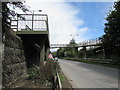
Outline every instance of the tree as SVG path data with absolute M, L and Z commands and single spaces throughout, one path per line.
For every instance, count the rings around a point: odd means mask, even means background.
M 76 45 L 75 39 L 73 37 L 72 40 L 71 39 L 69 45 Z
M 64 55 L 64 48 L 61 48 L 57 50 L 57 56 L 59 57 L 63 57 Z
M 11 26 L 10 25 L 10 20 L 12 16 L 13 18 L 17 15 L 19 15 L 17 16 L 23 18 L 14 10 L 10 9 L 11 6 L 13 9 L 14 9 L 18 7 L 19 8 L 24 12 L 30 11 L 28 9 L 24 4 L 24 2 L 2 2 L 2 17 L 3 15 L 2 19 L 2 23 L 3 33 L 6 31 L 4 31 L 5 29 L 3 28 Z M 10 6 L 10 7 L 9 8 L 9 6 Z
M 61 48 L 57 50 L 57 55 L 58 57 L 62 57 L 66 56 L 69 57 L 74 57 L 76 53 L 74 52 L 76 52 L 74 47 L 70 48 L 68 47 L 71 46 L 75 46 L 76 44 L 75 40 L 74 39 L 70 40 L 70 41 L 67 47 L 65 48 Z
M 55 52 L 51 52 L 53 56 L 53 57 L 57 57 L 57 53 Z
M 107 57 L 108 56 L 112 56 L 113 55 L 118 57 L 119 55 L 120 57 L 120 0 L 119 2 L 115 2 L 114 5 L 114 9 L 109 11 L 109 12 L 106 19 L 107 21 L 107 23 L 105 23 L 105 30 L 104 28 L 105 36 L 104 34 L 102 39 L 103 45 L 105 49 Z
M 75 48 L 66 48 L 65 50 L 68 54 L 69 57 L 74 57 L 76 53 L 75 52 Z M 76 43 L 74 37 L 71 41 L 70 39 L 70 42 L 68 46 L 68 47 L 71 46 L 76 46 Z

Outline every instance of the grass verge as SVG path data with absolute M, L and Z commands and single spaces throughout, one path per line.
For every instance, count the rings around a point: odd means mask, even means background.
M 118 65 L 108 64 L 100 63 L 92 61 L 86 59 L 82 60 L 84 59 L 74 58 L 60 58 L 63 59 L 73 61 L 81 62 L 91 64 L 99 65 L 109 67 L 113 68 L 117 68 L 118 69 L 119 68 Z
M 70 84 L 68 79 L 66 77 L 61 71 L 59 74 L 62 86 L 62 88 L 67 88 L 69 90 L 69 89 L 72 90 L 72 88 L 71 84 Z

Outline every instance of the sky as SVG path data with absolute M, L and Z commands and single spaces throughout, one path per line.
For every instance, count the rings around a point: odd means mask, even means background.
M 26 0 L 26 4 L 31 7 L 29 8 L 32 10 L 42 10 L 42 12 L 39 12 L 41 14 L 47 14 L 48 16 L 49 24 L 50 40 L 50 44 L 68 44 L 73 37 L 77 43 L 87 40 L 96 38 L 102 36 L 104 33 L 104 28 L 105 18 L 110 9 L 110 7 L 113 7 L 113 3 L 115 2 L 108 2 L 104 0 L 103 2 L 91 2 L 91 0 L 87 0 L 86 2 L 82 2 L 77 0 L 73 1 L 74 0 L 64 2 L 64 0 L 57 0 L 57 2 L 54 0 L 50 2 L 50 0 L 44 0 L 44 2 L 40 0 Z M 37 11 L 34 13 L 39 13 L 37 12 Z

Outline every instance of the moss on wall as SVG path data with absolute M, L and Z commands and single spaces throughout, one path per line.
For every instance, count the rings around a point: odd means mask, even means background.
M 2 79 L 3 83 L 3 87 L 8 87 L 13 83 L 19 78 L 25 74 L 26 70 L 26 63 L 25 59 L 24 50 L 22 43 L 22 41 L 15 33 L 12 29 L 8 28 L 6 28 L 4 35 L 4 41 L 3 39 L 4 49 L 4 60 L 2 61 L 3 69 L 3 81 Z

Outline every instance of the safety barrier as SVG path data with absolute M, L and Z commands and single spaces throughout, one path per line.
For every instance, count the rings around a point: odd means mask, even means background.
M 60 78 L 58 72 L 57 74 L 54 78 L 54 80 L 55 90 L 59 89 L 62 90 L 62 86 Z

